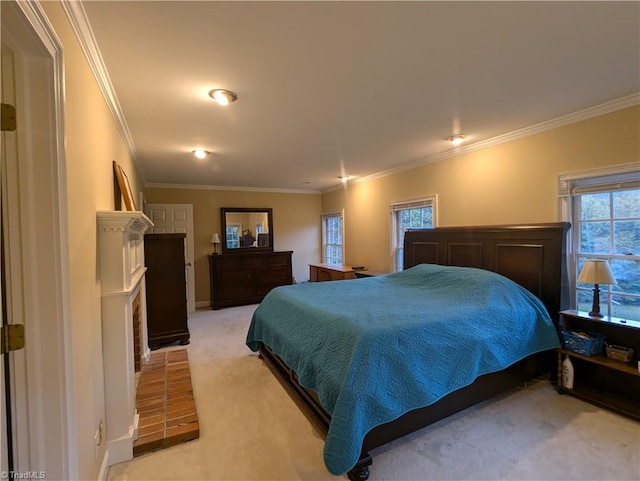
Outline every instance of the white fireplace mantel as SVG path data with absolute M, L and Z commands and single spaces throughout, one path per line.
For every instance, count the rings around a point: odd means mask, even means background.
M 141 296 L 142 359 L 148 359 L 149 355 L 146 327 L 146 306 L 144 248 L 144 232 L 153 225 L 145 213 L 134 211 L 98 211 L 97 216 L 99 243 L 100 278 L 102 299 L 102 326 L 105 386 L 107 447 L 110 465 L 133 459 L 133 444 L 137 437 L 138 427 L 138 416 L 135 406 L 135 384 L 133 316 L 133 301 L 137 295 Z

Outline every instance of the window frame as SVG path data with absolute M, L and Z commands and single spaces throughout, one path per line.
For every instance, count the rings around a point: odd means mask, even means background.
M 612 249 L 607 253 L 596 253 L 580 252 L 581 228 L 582 223 L 579 196 L 587 194 L 610 193 L 640 189 L 640 171 L 637 164 L 626 164 L 613 167 L 562 175 L 558 176 L 558 191 L 560 220 L 570 222 L 572 227 L 567 242 L 567 267 L 569 276 L 570 292 L 570 307 L 578 309 L 578 293 L 592 291 L 594 286 L 578 286 L 577 281 L 580 259 L 605 259 L 611 262 L 612 259 L 640 260 L 640 254 L 630 255 L 615 254 Z M 615 286 L 600 285 L 601 293 L 600 303 L 603 313 L 608 316 L 612 315 L 611 296 L 620 296 L 621 292 L 616 292 Z M 603 220 L 611 223 L 615 221 L 614 214 L 610 211 L 608 218 Z M 622 293 L 623 297 L 637 298 L 636 294 Z M 585 220 L 586 223 L 594 220 Z
M 345 257 L 345 228 L 344 209 L 339 210 L 324 212 L 321 215 L 321 225 L 322 247 L 322 262 L 332 264 L 344 265 Z M 339 263 L 329 261 L 327 257 L 327 246 L 329 245 L 327 241 L 327 221 L 333 218 L 340 218 L 341 222 L 341 230 L 340 234 L 341 240 L 340 244 L 331 244 L 334 245 L 339 245 L 341 248 L 342 255 Z
M 390 260 L 392 272 L 397 272 L 399 269 L 398 255 L 405 248 L 399 238 L 402 237 L 399 232 L 398 220 L 398 216 L 400 212 L 414 208 L 432 207 L 432 224 L 431 228 L 437 227 L 437 194 L 421 198 L 396 202 L 389 204 L 390 220 Z

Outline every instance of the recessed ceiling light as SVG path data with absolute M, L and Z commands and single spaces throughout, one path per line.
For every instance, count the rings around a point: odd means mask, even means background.
M 192 151 L 195 156 L 199 159 L 203 159 L 207 157 L 206 156 L 210 154 L 210 152 L 202 149 L 196 149 Z
M 348 181 L 349 177 L 348 175 L 342 175 L 344 176 L 339 176 L 338 179 L 339 179 L 344 183 L 346 183 Z
M 209 96 L 215 100 L 218 104 L 223 105 L 227 105 L 237 100 L 238 97 L 237 94 L 229 90 L 221 89 L 214 89 L 209 91 Z
M 457 135 L 448 136 L 446 140 L 450 141 L 454 146 L 457 146 L 461 144 L 467 136 L 466 134 L 455 134 Z

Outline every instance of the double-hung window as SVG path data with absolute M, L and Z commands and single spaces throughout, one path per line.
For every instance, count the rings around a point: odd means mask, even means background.
M 608 261 L 617 283 L 613 285 L 600 285 L 600 306 L 604 315 L 640 321 L 640 170 L 623 169 L 608 169 L 598 172 L 560 178 L 560 195 L 565 198 L 565 217 L 572 222 L 570 274 L 573 288 L 572 304 L 580 311 L 590 312 L 594 285 L 578 283 L 576 280 L 586 260 L 593 259 L 604 259 Z
M 391 217 L 392 260 L 394 265 L 392 267 L 397 271 L 403 270 L 404 247 L 404 235 L 406 231 L 411 228 L 432 228 L 436 226 L 435 206 L 437 197 L 433 196 L 424 199 L 407 202 L 395 203 L 390 205 Z
M 331 264 L 343 264 L 344 256 L 343 248 L 344 242 L 343 221 L 344 215 L 342 210 L 322 214 L 322 254 L 323 262 Z

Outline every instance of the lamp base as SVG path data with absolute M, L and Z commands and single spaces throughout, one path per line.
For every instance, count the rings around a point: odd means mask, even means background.
M 600 311 L 599 295 L 600 291 L 599 286 L 598 284 L 595 284 L 593 290 L 594 294 L 593 298 L 592 309 L 589 313 L 589 316 L 602 318 L 604 316 Z

